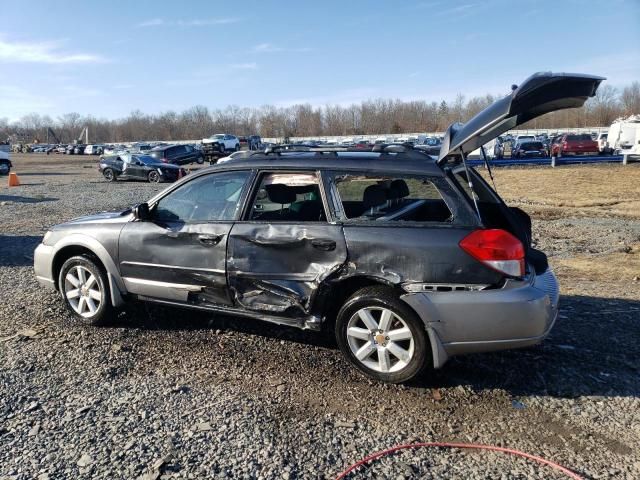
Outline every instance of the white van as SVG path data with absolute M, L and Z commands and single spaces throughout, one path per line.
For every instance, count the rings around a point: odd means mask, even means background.
M 616 155 L 640 155 L 640 115 L 634 115 L 629 117 L 619 119 L 613 122 L 609 129 L 607 139 L 610 148 Z

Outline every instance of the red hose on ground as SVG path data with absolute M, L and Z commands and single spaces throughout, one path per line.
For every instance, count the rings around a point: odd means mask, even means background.
M 513 449 L 488 445 L 459 443 L 437 442 L 423 442 L 419 443 L 401 445 L 377 452 L 368 456 L 354 464 L 339 474 L 336 480 L 344 479 L 348 474 L 354 472 L 357 468 L 381 457 L 400 450 L 421 448 L 426 447 L 437 447 L 467 449 L 475 449 L 495 451 L 522 457 L 546 465 L 563 473 L 575 480 L 585 480 L 570 470 L 556 463 L 543 458 Z

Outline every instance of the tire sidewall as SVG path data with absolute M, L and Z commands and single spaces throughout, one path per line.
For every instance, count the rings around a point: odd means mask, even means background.
M 112 182 L 116 180 L 115 172 L 111 169 L 105 169 L 105 172 L 104 170 L 103 175 L 108 182 Z M 110 179 L 108 176 L 107 176 L 110 171 L 111 177 Z
M 91 260 L 84 256 L 75 256 L 66 260 L 62 266 L 58 278 L 58 283 L 59 291 L 65 306 L 75 320 L 87 325 L 98 325 L 103 323 L 110 309 L 110 293 L 104 272 Z M 76 312 L 70 304 L 65 294 L 64 286 L 67 273 L 76 266 L 82 266 L 91 272 L 99 286 L 101 294 L 101 298 L 100 305 L 95 315 L 90 318 L 83 317 Z
M 423 323 L 408 305 L 404 305 L 394 294 L 386 293 L 380 295 L 384 290 L 370 292 L 356 292 L 341 308 L 336 318 L 335 330 L 336 340 L 341 351 L 352 365 L 368 376 L 376 380 L 389 383 L 403 383 L 417 376 L 431 361 L 431 349 L 426 330 Z M 399 372 L 383 373 L 369 369 L 356 359 L 349 346 L 346 332 L 349 320 L 357 311 L 366 307 L 383 307 L 392 311 L 403 319 L 411 331 L 414 339 L 414 355 L 408 366 Z
M 148 181 L 151 183 L 160 183 L 161 179 L 159 174 L 157 172 L 151 171 L 148 175 Z

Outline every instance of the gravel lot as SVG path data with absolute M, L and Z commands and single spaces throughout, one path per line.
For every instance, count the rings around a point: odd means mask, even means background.
M 90 159 L 31 155 L 12 158 L 23 185 L 8 190 L 4 178 L 0 190 L 0 392 L 0 479 L 115 478 L 331 478 L 369 453 L 401 443 L 420 441 L 476 442 L 511 447 L 558 462 L 586 478 L 640 479 L 640 219 L 604 213 L 554 205 L 554 216 L 535 215 L 536 244 L 548 253 L 564 287 L 559 321 L 548 340 L 536 348 L 455 358 L 441 371 L 431 372 L 411 385 L 392 386 L 373 383 L 346 366 L 334 344 L 323 336 L 252 321 L 142 305 L 131 305 L 113 326 L 98 328 L 75 325 L 54 293 L 40 289 L 32 273 L 32 252 L 49 226 L 86 213 L 126 207 L 149 197 L 164 186 L 119 182 L 111 185 L 101 180 Z M 402 479 L 421 478 L 566 478 L 546 467 L 501 454 L 455 450 L 425 449 L 392 455 L 349 477 Z M 557 175 L 579 174 L 602 178 L 607 167 L 559 167 Z M 503 185 L 518 170 L 534 182 L 542 167 L 496 172 Z M 640 165 L 629 165 L 624 172 L 640 180 Z M 527 209 L 527 192 L 521 191 L 520 206 Z M 579 190 L 580 183 L 565 186 Z

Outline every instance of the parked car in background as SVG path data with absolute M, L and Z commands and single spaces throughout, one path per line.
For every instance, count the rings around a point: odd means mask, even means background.
M 85 146 L 84 153 L 86 155 L 102 155 L 104 152 L 104 147 L 101 145 L 90 145 L 92 144 Z
M 101 158 L 99 163 L 98 168 L 106 180 L 110 182 L 118 180 L 140 180 L 152 183 L 169 182 L 174 182 L 188 173 L 179 166 L 162 162 L 149 155 L 141 154 L 124 153 L 117 155 L 109 156 Z
M 8 175 L 12 167 L 12 164 L 10 160 L 10 145 L 4 143 L 0 145 L 0 175 Z
M 615 154 L 622 155 L 632 155 L 636 156 L 640 155 L 640 115 L 633 115 L 626 118 L 620 118 L 613 122 L 608 131 L 608 139 L 609 147 Z
M 560 157 L 564 155 L 598 155 L 598 146 L 597 142 L 593 140 L 590 134 L 565 134 L 552 145 L 551 156 Z
M 228 151 L 240 151 L 240 142 L 238 137 L 228 134 L 215 134 L 208 138 L 203 139 L 201 143 L 201 151 L 205 159 L 212 163 L 222 156 Z
M 247 145 L 249 150 L 258 150 L 264 148 L 263 145 L 261 137 L 257 135 L 251 135 L 247 137 Z
M 168 163 L 178 165 L 183 165 L 192 163 L 203 164 L 205 159 L 203 152 L 195 148 L 191 145 L 170 145 L 155 147 L 146 152 L 158 161 L 164 163 Z
M 517 142 L 514 146 L 511 151 L 511 158 L 542 158 L 548 156 L 548 152 L 544 145 L 541 141 L 535 141 L 527 140 L 525 141 Z
M 595 140 L 598 145 L 598 152 L 603 155 L 609 155 L 613 154 L 613 149 L 609 145 L 608 140 L 607 142 L 608 137 L 608 133 L 598 133 Z

